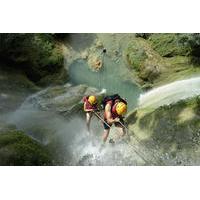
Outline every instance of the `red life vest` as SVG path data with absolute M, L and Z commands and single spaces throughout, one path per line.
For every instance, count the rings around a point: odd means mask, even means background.
M 116 117 L 121 117 L 117 114 L 116 109 L 116 105 L 117 107 L 116 100 L 114 103 L 111 99 L 111 101 L 109 101 L 105 104 L 108 105 L 106 104 L 110 104 L 111 108 L 111 114 L 113 119 L 118 118 Z M 106 114 L 104 111 L 104 119 L 106 119 Z
M 87 97 L 83 97 L 83 102 L 85 103 L 85 107 L 86 109 L 90 109 L 97 110 L 97 103 L 93 105 L 90 104 L 88 100 L 89 96 L 85 96 Z

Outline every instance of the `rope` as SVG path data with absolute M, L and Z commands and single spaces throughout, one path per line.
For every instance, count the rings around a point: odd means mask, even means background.
M 99 89 L 103 88 L 101 86 L 101 73 L 99 69 L 99 73 L 98 71 L 99 75 L 98 74 L 99 79 Z
M 156 163 L 153 163 L 153 162 L 146 159 L 144 155 L 143 155 L 139 152 L 138 152 L 134 146 L 125 141 L 126 144 L 133 149 L 134 152 L 148 164 L 149 162 L 150 165 L 154 165 Z M 95 111 L 93 111 L 97 118 L 98 118 L 110 128 L 112 127 L 106 122 L 105 121 L 105 120 L 98 115 Z M 127 130 L 129 129 L 120 122 L 121 125 Z M 126 132 L 129 137 L 128 131 Z
M 120 124 L 127 130 L 127 134 L 129 130 L 130 131 L 127 127 L 120 122 Z M 138 141 L 137 137 L 134 137 L 137 142 L 142 146 L 143 146 L 139 140 Z M 152 156 L 155 160 L 156 158 L 154 156 L 154 151 L 153 153 L 150 149 L 149 151 L 152 153 Z M 163 164 L 164 164 L 162 160 L 161 162 Z M 132 130 L 131 132 L 134 134 Z M 130 139 L 130 135 L 128 135 L 129 137 Z M 131 146 L 132 146 L 132 145 L 131 144 Z
M 104 75 L 100 72 L 105 71 L 104 60 L 105 55 L 106 51 L 105 47 L 102 52 L 100 54 L 102 57 L 102 65 L 101 70 L 100 68 L 98 74 L 99 72 L 99 89 L 102 89 L 102 81 L 101 78 L 102 80 L 102 75 Z

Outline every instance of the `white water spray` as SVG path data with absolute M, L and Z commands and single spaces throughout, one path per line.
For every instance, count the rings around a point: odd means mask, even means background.
M 182 99 L 186 99 L 195 96 L 200 95 L 200 77 L 196 77 L 198 78 L 192 78 L 185 80 L 176 81 L 172 83 L 156 88 L 146 93 L 140 95 L 139 102 L 139 107 L 145 108 L 146 107 L 156 108 L 163 105 L 168 105 L 172 103 L 174 103 Z

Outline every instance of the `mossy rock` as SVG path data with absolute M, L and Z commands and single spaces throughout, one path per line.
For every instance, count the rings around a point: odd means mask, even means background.
M 40 79 L 40 81 L 36 83 L 40 86 L 44 86 L 49 85 L 49 86 L 54 85 L 61 85 L 66 83 L 69 79 L 68 80 L 68 75 L 67 71 L 63 68 L 61 68 L 58 72 L 48 75 L 47 75 Z
M 140 82 L 142 85 L 147 83 L 147 82 L 151 83 L 155 82 L 153 81 L 158 78 L 161 72 L 162 68 L 166 67 L 165 66 L 165 63 L 161 56 L 151 48 L 151 47 L 147 41 L 141 38 L 135 38 L 128 44 L 128 48 L 126 50 L 126 54 L 128 62 L 130 65 L 136 72 L 138 76 L 142 81 Z
M 78 114 L 82 114 L 83 112 L 83 102 L 82 100 L 84 96 L 87 96 L 92 94 L 97 96 L 98 98 L 102 98 L 102 94 L 99 90 L 95 88 L 89 87 L 86 85 L 81 85 L 73 86 L 69 84 L 66 84 L 62 86 L 53 86 L 39 92 L 32 96 L 25 102 L 24 102 L 23 106 L 29 108 L 32 106 L 40 110 L 58 113 L 67 117 L 71 115 Z
M 160 76 L 158 78 L 154 83 L 154 86 L 158 86 L 173 82 L 173 81 L 187 79 L 196 76 L 200 75 L 200 67 L 198 67 L 194 64 L 191 62 L 191 58 L 186 56 L 175 56 L 173 57 L 167 58 L 163 58 L 166 64 L 165 67 L 166 70 L 162 72 Z
M 181 36 L 174 34 L 152 34 L 148 40 L 141 38 L 136 38 L 131 40 L 128 45 L 127 49 L 125 50 L 125 54 L 130 67 L 134 72 L 134 78 L 143 88 L 147 89 L 163 85 L 174 81 L 192 77 L 194 75 L 200 74 L 200 69 L 199 65 L 195 64 L 191 61 L 191 56 L 186 56 L 185 52 L 182 56 L 176 54 L 181 54 L 183 53 L 172 53 L 173 57 L 164 57 L 164 55 L 155 49 L 153 42 L 151 41 L 155 36 L 155 40 L 165 51 L 165 48 L 168 49 L 167 44 L 162 43 L 162 38 L 167 38 L 173 43 L 174 47 L 178 47 L 177 46 L 172 38 L 177 37 L 176 40 L 177 44 Z M 180 48 L 186 48 L 180 45 Z M 168 48 L 173 51 L 172 47 Z M 190 47 L 186 49 L 189 51 Z
M 140 37 L 146 39 L 148 39 L 151 35 L 151 33 L 136 33 L 135 35 L 136 37 Z
M 130 43 L 129 43 L 128 47 L 126 51 L 127 51 L 127 58 L 132 67 L 137 71 L 141 70 L 140 69 L 140 68 L 144 62 L 147 58 L 147 55 L 145 50 L 141 44 L 140 40 L 134 40 Z
M 13 165 L 18 166 L 27 166 L 50 165 L 52 164 L 51 157 L 46 148 L 41 144 L 31 138 L 23 133 L 23 132 L 16 130 L 11 130 L 9 131 L 1 131 L 0 136 L 0 165 L 9 166 Z
M 164 33 L 156 33 L 151 35 L 149 38 L 150 43 L 151 41 L 152 47 L 155 51 L 156 51 L 162 56 L 167 57 L 171 57 L 179 55 L 180 56 L 187 56 L 191 50 L 191 49 L 186 46 L 182 45 L 180 42 L 180 40 L 182 36 L 182 34 Z
M 0 106 L 0 110 L 1 114 L 4 112 L 12 111 L 19 107 L 23 101 L 24 101 L 27 96 L 34 92 L 37 92 L 40 88 L 36 86 L 33 82 L 29 80 L 25 74 L 20 70 L 15 69 L 10 66 L 8 67 L 7 65 L 0 63 L 0 102 L 1 102 Z
M 200 164 L 200 161 L 198 153 L 196 153 L 200 151 L 200 96 L 184 100 L 182 100 L 173 104 L 162 106 L 156 109 L 147 109 L 149 108 L 138 109 L 129 114 L 127 120 L 129 124 L 129 128 L 134 135 L 144 146 L 148 148 L 152 151 L 156 149 L 157 155 L 157 165 L 161 164 L 160 159 L 163 155 L 168 154 L 171 158 L 168 160 L 162 160 L 165 165 L 171 164 L 175 165 L 179 159 L 182 159 L 181 163 L 185 165 Z M 173 155 L 177 155 L 174 158 Z
M 62 50 L 60 43 L 56 42 L 52 34 L 42 34 L 36 33 L 34 34 L 0 34 L 0 40 L 1 44 L 0 51 L 0 55 L 1 59 L 8 63 L 13 63 L 14 68 L 18 68 L 22 69 L 30 80 L 40 85 L 40 80 L 45 77 L 61 72 L 61 69 L 64 69 L 64 58 Z M 63 76 L 63 80 L 67 80 L 67 76 Z M 47 86 L 50 83 L 45 82 Z M 51 79 L 52 83 L 55 79 Z M 44 79 L 42 83 L 44 86 Z

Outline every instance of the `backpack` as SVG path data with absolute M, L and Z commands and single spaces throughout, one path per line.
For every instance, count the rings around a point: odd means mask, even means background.
M 104 97 L 104 98 L 101 103 L 104 110 L 105 108 L 105 107 L 108 101 L 112 101 L 113 104 L 115 101 L 115 100 L 119 100 L 127 105 L 127 101 L 121 98 L 118 94 L 114 94 L 114 95 Z

